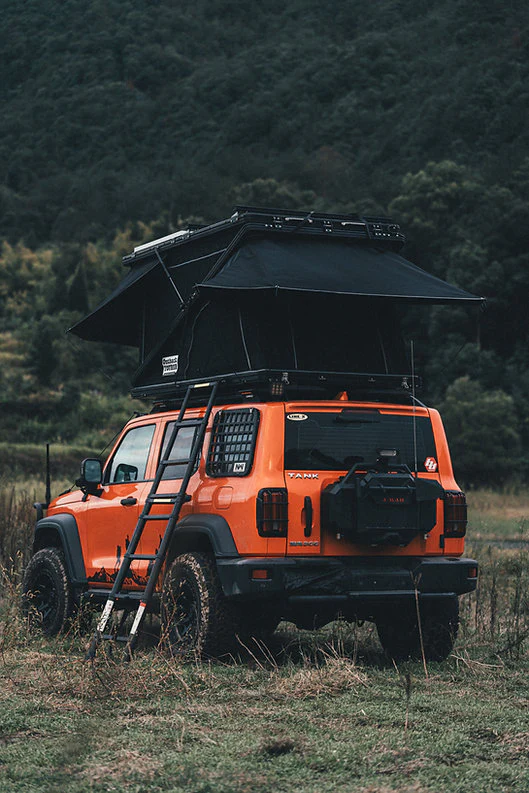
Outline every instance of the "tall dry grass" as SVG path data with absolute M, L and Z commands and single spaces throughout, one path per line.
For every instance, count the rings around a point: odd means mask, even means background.
M 16 571 L 25 565 L 31 552 L 32 537 L 36 519 L 35 502 L 44 500 L 45 490 L 45 484 L 37 479 L 20 479 L 10 480 L 0 479 L 0 566 L 11 569 L 14 564 Z M 71 483 L 62 480 L 54 483 L 53 496 L 65 490 Z
M 29 489 L 17 487 L 14 483 L 0 488 L 0 565 L 10 569 L 15 565 L 16 570 L 24 565 L 28 558 L 31 550 L 31 543 L 36 513 L 33 505 L 36 500 L 36 492 Z
M 460 598 L 461 628 L 455 652 L 469 655 L 517 659 L 529 651 L 529 544 L 519 542 L 529 504 L 529 494 L 496 494 L 485 491 L 472 493 L 467 555 L 477 559 L 480 565 L 480 575 L 476 592 Z M 0 482 L 0 593 L 3 616 L 9 611 L 9 625 L 13 624 L 12 606 L 19 607 L 16 589 L 20 582 L 22 572 L 31 552 L 32 537 L 36 514 L 32 504 L 44 495 L 44 485 L 36 479 L 16 482 Z M 284 633 L 284 640 L 279 648 L 279 655 L 317 658 L 319 652 L 327 646 L 328 636 L 325 632 L 308 637 L 306 632 L 292 629 Z M 372 626 L 361 630 L 356 626 L 341 626 L 332 640 L 340 655 L 356 658 L 363 644 L 377 647 Z M 495 539 L 472 542 L 474 524 L 486 523 Z M 272 663 L 265 649 L 251 648 L 265 664 Z M 54 492 L 67 484 L 60 481 Z M 506 539 L 514 543 L 514 547 L 503 543 Z

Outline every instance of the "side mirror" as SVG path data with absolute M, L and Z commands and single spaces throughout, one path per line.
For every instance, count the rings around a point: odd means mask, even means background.
M 101 460 L 94 458 L 87 458 L 81 462 L 79 479 L 76 481 L 76 485 L 86 494 L 92 494 L 97 495 L 99 494 L 102 477 L 102 469 Z

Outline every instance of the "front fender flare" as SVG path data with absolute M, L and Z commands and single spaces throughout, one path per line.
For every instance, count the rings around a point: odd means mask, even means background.
M 63 549 L 67 571 L 71 583 L 75 586 L 86 585 L 87 580 L 85 567 L 77 523 L 74 516 L 70 514 L 61 514 L 40 519 L 36 525 L 33 546 L 34 553 L 41 548 L 59 544 Z

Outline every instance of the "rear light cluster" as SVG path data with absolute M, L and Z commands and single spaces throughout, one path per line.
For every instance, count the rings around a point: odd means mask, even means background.
M 287 535 L 288 519 L 288 494 L 286 488 L 267 488 L 259 491 L 256 503 L 256 511 L 257 527 L 259 535 L 265 537 L 284 537 Z
M 444 534 L 446 538 L 461 538 L 465 536 L 467 525 L 467 506 L 465 494 L 460 491 L 445 491 L 444 514 Z

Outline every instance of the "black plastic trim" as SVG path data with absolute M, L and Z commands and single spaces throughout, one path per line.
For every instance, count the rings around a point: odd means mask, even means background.
M 216 558 L 231 558 L 239 556 L 230 527 L 225 518 L 221 516 L 212 514 L 189 514 L 178 522 L 173 535 L 169 557 L 174 557 L 173 548 L 183 541 L 191 541 L 196 538 L 206 538 L 210 543 Z
M 77 524 L 73 514 L 59 514 L 39 520 L 36 525 L 33 546 L 33 552 L 54 544 L 49 539 L 56 535 L 63 550 L 69 579 L 74 586 L 85 585 L 87 580 L 85 567 Z
M 298 557 L 240 557 L 232 560 L 224 559 L 218 561 L 217 567 L 224 593 L 227 597 L 268 597 L 292 602 L 303 599 L 334 603 L 344 600 L 349 601 L 376 600 L 383 601 L 397 597 L 414 597 L 416 588 L 420 597 L 442 597 L 470 592 L 476 588 L 477 579 L 470 571 L 478 568 L 478 563 L 471 559 L 447 559 L 416 557 L 324 557 L 320 558 Z M 269 570 L 269 579 L 252 580 L 251 575 L 253 568 Z

